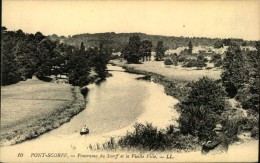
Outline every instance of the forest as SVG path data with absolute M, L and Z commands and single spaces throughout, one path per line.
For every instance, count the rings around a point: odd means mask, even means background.
M 57 77 L 61 75 L 67 75 L 70 84 L 81 86 L 87 85 L 90 81 L 89 75 L 92 70 L 96 72 L 98 76 L 102 79 L 106 77 L 106 66 L 112 53 L 112 50 L 101 43 L 96 47 L 92 47 L 86 48 L 82 41 L 78 46 L 74 46 L 54 41 L 45 36 L 40 31 L 33 34 L 24 33 L 22 30 L 10 31 L 5 27 L 1 27 L 2 33 L 1 47 L 2 51 L 1 60 L 2 73 L 1 80 L 1 85 L 7 85 L 16 83 L 22 80 L 25 80 L 33 76 L 37 76 L 40 80 L 48 80 L 49 76 L 53 75 Z
M 153 48 L 154 51 L 158 41 L 163 41 L 166 48 L 169 49 L 175 49 L 179 47 L 186 46 L 188 45 L 189 41 L 192 41 L 193 45 L 196 46 L 214 46 L 215 43 L 223 43 L 227 46 L 230 45 L 231 39 L 231 38 L 222 39 L 218 38 L 195 37 L 178 37 L 170 36 L 150 35 L 142 33 L 119 33 L 109 32 L 107 33 L 102 33 L 90 34 L 88 33 L 84 34 L 80 34 L 66 37 L 64 36 L 50 35 L 49 37 L 54 40 L 59 40 L 70 45 L 79 46 L 82 41 L 86 46 L 93 47 L 97 46 L 101 43 L 113 49 L 113 52 L 118 52 L 122 51 L 124 47 L 128 44 L 128 40 L 131 36 L 135 35 L 139 36 L 141 40 L 147 40 L 151 41 Z M 238 39 L 232 38 L 232 42 L 236 43 L 238 45 L 246 44 L 252 46 L 254 46 L 254 41 L 247 41 L 242 39 Z

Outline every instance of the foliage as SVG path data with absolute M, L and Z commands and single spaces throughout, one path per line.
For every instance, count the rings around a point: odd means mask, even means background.
M 149 60 L 151 60 L 150 57 L 151 57 L 152 47 L 152 43 L 148 40 L 144 40 L 143 42 L 142 40 L 140 47 L 139 52 L 142 58 L 143 58 L 143 63 L 145 60 L 145 58 Z
M 223 48 L 223 42 L 219 40 L 220 41 L 216 41 L 214 45 L 214 48 L 219 49 L 219 48 Z
M 205 59 L 203 55 L 199 55 L 198 54 L 197 59 L 196 63 L 197 61 L 196 66 L 198 69 L 203 69 L 201 68 L 206 66 L 206 64 L 205 62 L 207 61 L 206 58 Z
M 170 55 L 171 56 L 171 60 L 172 60 L 174 65 L 177 66 L 178 64 L 179 56 L 175 53 Z
M 259 79 L 260 81 L 259 74 L 259 51 L 259 47 L 260 43 L 256 43 L 257 52 L 251 52 L 245 57 L 247 57 L 244 64 L 248 65 L 245 67 L 247 71 L 248 72 L 249 72 L 247 80 L 243 80 L 244 83 L 240 85 L 242 85 L 238 90 L 236 97 L 241 103 L 243 108 L 252 110 L 256 112 L 257 114 L 259 111 Z M 240 73 L 244 73 L 242 72 L 237 72 Z
M 106 76 L 107 72 L 106 72 L 108 60 L 112 54 L 112 50 L 109 49 L 104 47 L 103 44 L 100 44 L 99 50 L 95 53 L 97 53 L 95 56 L 94 63 L 95 63 L 94 67 L 95 71 L 101 79 L 104 79 Z
M 197 136 L 201 139 L 205 140 L 210 138 L 210 131 L 214 128 L 215 123 L 218 119 L 216 118 L 223 112 L 225 105 L 225 92 L 221 85 L 220 85 L 213 80 L 206 77 L 202 77 L 199 81 L 190 83 L 191 89 L 188 96 L 185 100 L 181 102 L 180 106 L 181 110 L 181 114 L 179 120 L 181 131 L 184 134 L 189 134 Z
M 106 33 L 101 33 L 91 34 L 87 33 L 83 34 L 78 34 L 71 37 L 67 37 L 65 38 L 59 37 L 60 40 L 64 41 L 64 43 L 75 46 L 75 45 L 79 45 L 83 41 L 86 45 L 88 47 L 98 47 L 101 42 L 104 42 L 104 46 L 106 46 L 114 50 L 113 52 L 119 52 L 123 50 L 125 46 L 127 46 L 129 39 L 132 35 L 138 35 L 143 40 L 147 40 L 151 41 L 153 48 L 152 50 L 154 51 L 158 41 L 163 40 L 164 44 L 165 47 L 169 47 L 169 49 L 175 49 L 179 47 L 184 47 L 188 45 L 189 41 L 191 41 L 194 47 L 195 46 L 212 46 L 218 41 L 222 41 L 222 39 L 213 38 L 197 37 L 186 37 L 166 36 L 150 35 L 142 33 L 121 33 L 108 32 Z M 240 39 L 232 39 L 232 42 L 234 42 L 240 45 L 244 40 Z M 254 41 L 246 41 L 248 46 L 254 46 Z
M 180 56 L 178 59 L 178 62 L 184 62 L 186 58 L 184 56 Z
M 127 61 L 129 63 L 139 63 L 140 57 L 141 57 L 139 51 L 139 50 L 141 43 L 140 37 L 136 35 L 135 35 L 131 37 L 130 37 L 128 45 L 122 50 L 122 53 L 124 57 Z
M 222 65 L 222 60 L 221 59 L 216 61 L 215 60 L 214 67 L 221 67 Z
M 213 133 L 212 130 L 215 126 L 215 125 L 219 120 L 220 116 L 211 111 L 209 107 L 205 106 L 200 106 L 188 105 L 181 109 L 181 114 L 178 121 L 180 125 L 180 129 L 181 131 L 184 135 L 191 134 L 191 135 L 199 137 L 200 140 L 209 140 L 213 137 Z M 183 107 L 182 104 L 181 107 Z
M 251 137 L 258 138 L 259 134 L 259 118 L 253 117 L 252 116 L 246 117 L 242 117 L 236 116 L 238 117 L 228 118 L 222 118 L 220 121 L 221 124 L 223 124 L 223 130 L 227 137 L 230 143 L 240 140 L 238 138 L 238 135 L 244 132 L 251 132 Z
M 260 43 L 256 42 L 256 47 L 257 51 L 247 52 L 241 51 L 239 47 L 235 44 L 231 45 L 225 56 L 223 60 L 223 72 L 221 76 L 225 87 L 227 92 L 228 92 L 230 97 L 236 97 L 241 103 L 243 108 L 253 110 L 258 112 L 259 108 L 259 72 L 258 74 L 259 68 L 259 44 Z
M 210 62 L 213 63 L 217 62 L 217 61 L 222 59 L 220 54 L 218 54 L 214 53 L 211 57 L 211 58 Z
M 83 52 L 78 50 L 70 57 L 68 62 L 69 66 L 69 74 L 68 72 L 69 83 L 73 85 L 84 86 L 88 84 L 89 82 L 89 81 L 88 77 L 90 73 L 90 67 L 89 62 L 86 57 L 85 57 Z
M 155 51 L 156 51 L 155 60 L 157 61 L 161 61 L 165 54 L 166 48 L 164 46 L 162 41 L 158 41 L 157 44 Z
M 243 74 L 238 71 L 244 69 L 244 57 L 242 56 L 240 48 L 236 44 L 232 44 L 228 49 L 223 60 L 223 72 L 221 76 L 222 80 L 227 92 L 230 97 L 234 97 L 237 93 L 238 88 L 242 85 L 244 81 L 240 81 L 243 80 L 246 78 L 241 78 Z
M 145 60 L 145 58 L 150 58 L 147 60 L 150 60 L 152 48 L 152 44 L 151 42 L 147 40 L 141 41 L 139 36 L 137 35 L 133 35 L 135 36 L 130 37 L 128 45 L 127 44 L 123 50 L 122 49 L 122 54 L 125 59 L 126 59 L 128 63 L 139 63 L 139 60 L 142 58 L 144 62 Z
M 183 57 L 191 55 L 190 54 L 188 50 L 189 49 L 185 49 L 181 51 L 179 55 L 179 56 L 183 56 Z
M 189 46 L 188 53 L 191 54 L 192 54 L 193 46 L 191 41 L 189 41 L 188 48 Z
M 192 67 L 196 67 L 197 65 L 197 60 L 195 59 L 185 59 L 185 63 L 184 61 L 183 67 L 188 67 L 188 68 Z
M 165 65 L 173 65 L 173 61 L 169 59 L 166 59 L 164 62 Z
M 94 68 L 97 72 L 100 77 L 104 78 L 106 75 L 105 69 L 109 59 L 112 52 L 109 48 L 103 48 L 100 50 L 95 50 L 90 47 L 86 53 L 85 47 L 82 41 L 80 48 L 57 42 L 59 36 L 48 37 L 44 36 L 41 32 L 37 32 L 34 34 L 25 34 L 22 30 L 12 31 L 8 31 L 6 27 L 2 27 L 2 36 L 1 44 L 2 54 L 1 58 L 2 74 L 1 84 L 4 85 L 12 84 L 20 81 L 21 80 L 25 80 L 35 75 L 40 79 L 46 79 L 47 76 L 53 75 L 57 76 L 63 74 L 68 75 L 70 83 L 74 85 L 83 85 L 88 82 L 88 77 L 90 68 Z
M 118 141 L 118 145 L 122 148 L 134 148 L 151 151 L 152 150 L 159 150 L 174 149 L 179 151 L 180 150 L 195 150 L 197 145 L 198 145 L 198 141 L 194 137 L 181 135 L 180 133 L 175 131 L 173 127 L 174 126 L 169 126 L 166 131 L 163 131 L 159 130 L 151 124 L 147 124 L 145 125 L 138 123 L 137 122 L 134 126 L 135 130 L 131 133 L 128 133 Z

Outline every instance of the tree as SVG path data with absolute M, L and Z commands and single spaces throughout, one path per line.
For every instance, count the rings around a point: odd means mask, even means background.
M 246 59 L 244 54 L 242 54 L 240 47 L 234 43 L 228 48 L 228 49 L 223 60 L 223 71 L 221 75 L 222 80 L 227 92 L 230 97 L 235 97 L 239 88 L 243 87 L 243 86 L 249 79 L 249 74 L 246 62 Z
M 88 84 L 89 82 L 89 76 L 91 68 L 89 65 L 89 62 L 82 52 L 79 50 L 75 50 L 73 55 L 69 58 L 68 65 L 69 65 L 68 69 L 68 73 L 69 83 L 73 85 L 80 86 L 84 86 Z
M 231 46 L 232 45 L 232 41 L 229 37 L 229 39 L 223 39 L 223 44 L 226 46 Z
M 124 57 L 127 61 L 129 63 L 139 63 L 140 57 L 141 57 L 140 54 L 139 50 L 141 43 L 139 36 L 135 35 L 131 37 L 130 37 L 128 45 L 123 49 L 122 53 Z
M 223 48 L 223 42 L 219 40 L 215 42 L 214 47 L 215 48 L 220 49 L 218 48 Z
M 259 92 L 260 94 L 259 85 L 259 79 L 260 81 L 259 72 L 259 61 L 260 51 L 259 53 L 260 47 L 260 42 L 256 42 L 255 44 L 257 51 L 254 51 L 250 52 L 246 55 L 247 59 L 245 60 L 245 64 L 249 66 L 247 66 L 243 67 L 249 72 L 248 79 L 249 80 L 244 80 L 245 83 L 240 87 L 236 96 L 236 99 L 241 102 L 243 108 L 245 109 L 249 109 L 255 111 L 257 114 L 259 111 Z
M 162 41 L 158 41 L 157 43 L 156 50 L 155 48 L 156 53 L 155 60 L 157 61 L 161 61 L 165 54 L 166 49 L 165 48 Z
M 139 52 L 142 58 L 143 58 L 143 62 L 147 61 L 145 60 L 150 60 L 151 56 L 152 47 L 152 43 L 149 41 L 148 40 L 144 40 L 143 42 L 142 40 L 140 47 Z
M 191 41 L 189 41 L 188 48 L 189 46 L 188 53 L 191 54 L 192 54 L 193 46 Z
M 192 82 L 190 85 L 191 89 L 187 98 L 180 104 L 181 112 L 179 120 L 180 127 L 182 134 L 190 134 L 194 136 L 198 136 L 202 140 L 208 140 L 212 136 L 211 132 L 219 118 L 225 107 L 225 96 L 226 94 L 223 87 L 215 81 L 207 77 L 203 77 L 196 82 Z
M 85 47 L 83 42 L 81 42 L 80 50 L 83 51 L 85 51 Z
M 43 39 L 38 45 L 37 50 L 38 54 L 39 64 L 35 73 L 35 75 L 41 79 L 45 78 L 46 77 L 51 75 L 52 73 L 52 67 L 54 66 L 53 59 L 55 55 L 54 52 L 54 50 L 56 46 L 57 45 L 50 40 L 48 39 Z
M 197 65 L 195 66 L 199 69 L 203 69 L 201 68 L 206 66 L 205 60 L 206 58 L 205 59 L 203 55 L 199 55 L 197 58 Z
M 1 42 L 2 55 L 1 56 L 1 85 L 6 85 L 13 84 L 19 81 L 20 81 L 21 77 L 19 71 L 18 63 L 16 61 L 12 51 L 13 50 L 13 46 L 12 42 L 7 35 L 4 34 L 2 39 Z
M 104 79 L 105 78 L 107 74 L 106 70 L 107 68 L 107 64 L 111 55 L 112 55 L 112 50 L 108 49 L 110 48 L 105 48 L 102 43 L 101 43 L 99 47 L 99 49 L 96 53 L 94 61 L 95 65 L 94 66 L 95 71 L 101 79 Z

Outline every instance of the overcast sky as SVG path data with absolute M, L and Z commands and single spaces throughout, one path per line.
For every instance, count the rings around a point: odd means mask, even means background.
M 113 32 L 119 33 L 136 32 L 141 32 L 151 34 L 173 36 L 203 37 L 234 38 L 241 38 L 249 40 L 260 40 L 260 0 L 252 1 L 201 1 L 197 2 L 187 1 L 184 2 L 178 1 L 90 1 L 11 1 L 3 0 L 2 13 L 3 11 L 2 25 L 6 26 L 9 30 L 16 30 L 21 29 L 25 32 L 32 33 L 39 31 L 46 35 L 52 34 L 65 35 L 64 36 L 85 33 L 90 33 Z

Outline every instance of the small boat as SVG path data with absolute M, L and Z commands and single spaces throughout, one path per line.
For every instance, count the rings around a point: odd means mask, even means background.
M 80 135 L 84 135 L 89 133 L 89 129 L 87 127 L 83 127 L 80 131 Z

